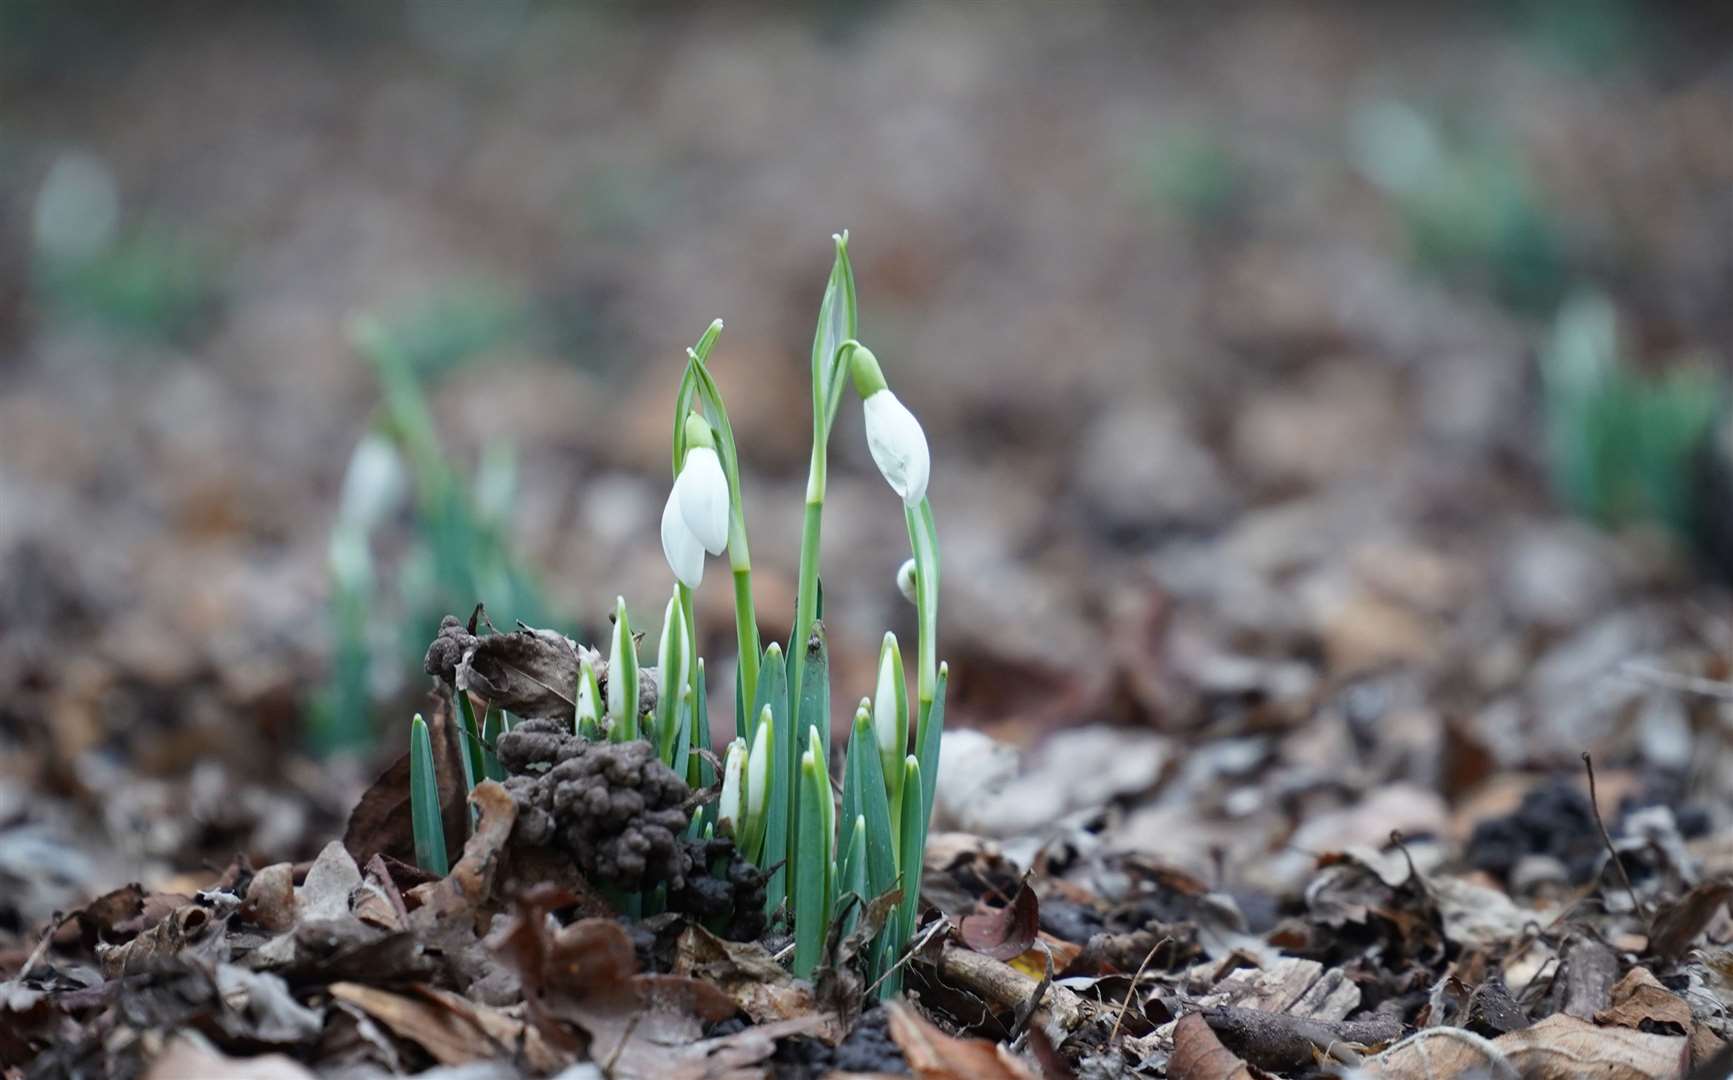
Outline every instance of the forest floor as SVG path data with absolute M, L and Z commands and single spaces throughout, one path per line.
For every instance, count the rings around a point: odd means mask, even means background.
M 1573 297 L 1607 296 L 1625 362 L 1652 375 L 1733 355 L 1733 143 L 1725 25 L 1689 10 L 1614 42 L 1560 32 L 1533 3 L 1508 20 L 1245 5 L 1211 23 L 1107 9 L 1062 20 L 1010 5 L 964 16 L 929 5 L 733 18 L 536 10 L 465 52 L 439 29 L 180 5 L 158 26 L 109 10 L 0 45 L 0 162 L 32 183 L 0 191 L 0 1076 L 642 1076 L 1099 1076 L 1727 1076 L 1733 1014 L 1733 593 L 1688 542 L 1641 521 L 1599 529 L 1562 505 L 1540 368 Z M 534 889 L 503 792 L 479 794 L 482 823 L 448 879 L 409 868 L 401 823 L 361 814 L 389 799 L 404 717 L 450 709 L 418 665 L 444 611 L 522 617 L 489 596 L 414 591 L 412 514 L 397 512 L 379 538 L 382 590 L 368 626 L 379 745 L 323 760 L 306 752 L 306 719 L 335 669 L 328 559 L 340 478 L 380 394 L 345 333 L 353 314 L 379 312 L 426 338 L 425 395 L 452 462 L 478 462 L 504 436 L 516 462 L 503 521 L 550 620 L 588 642 L 616 593 L 649 613 L 669 580 L 655 537 L 681 352 L 716 314 L 729 324 L 711 364 L 736 415 L 761 612 L 791 612 L 806 433 L 805 351 L 833 230 L 851 225 L 864 332 L 929 433 L 945 576 L 939 648 L 952 673 L 948 736 L 905 999 L 861 1011 L 845 980 L 796 981 L 774 960 L 784 938 L 731 943 L 675 918 L 628 926 L 573 890 Z M 892 584 L 904 547 L 852 415 L 835 434 L 824 581 L 838 703 L 870 690 L 879 633 L 913 624 Z M 54 183 L 117 195 L 119 222 L 93 241 L 43 209 Z M 706 653 L 730 652 L 732 606 L 718 584 L 698 599 Z M 1691 473 L 1687 493 L 1730 514 L 1726 474 Z

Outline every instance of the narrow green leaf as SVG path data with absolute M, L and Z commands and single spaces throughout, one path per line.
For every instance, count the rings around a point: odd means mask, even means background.
M 867 866 L 868 828 L 864 817 L 858 817 L 847 826 L 853 838 L 840 866 L 837 904 L 839 911 L 846 903 L 849 913 L 840 929 L 844 937 L 852 933 L 858 923 L 863 906 L 871 897 Z M 847 898 L 851 893 L 855 899 L 852 904 Z
M 856 709 L 856 724 L 852 725 L 846 745 L 842 776 L 843 783 L 841 801 L 840 829 L 837 839 L 837 848 L 839 852 L 847 853 L 851 848 L 854 823 L 861 812 L 857 761 L 859 739 L 854 735 L 862 710 Z M 846 873 L 841 880 L 847 880 Z
M 686 712 L 690 707 L 690 692 L 682 687 L 682 698 L 676 710 L 675 742 L 668 757 L 663 759 L 675 772 L 684 778 L 686 774 L 686 764 L 691 756 L 691 725 L 685 721 Z M 698 821 L 699 815 L 694 814 L 694 821 Z
M 610 741 L 623 742 L 639 739 L 640 694 L 636 643 L 632 635 L 624 599 L 620 596 L 616 602 L 615 621 L 610 645 L 607 697 Z
M 920 809 L 922 786 L 922 771 L 916 756 L 910 755 L 905 759 L 902 792 L 903 801 L 900 848 L 902 853 L 900 880 L 902 895 L 898 910 L 888 925 L 890 932 L 886 943 L 885 964 L 893 964 L 904 952 L 915 929 L 926 828 Z M 901 976 L 899 971 L 885 979 L 881 986 L 881 998 L 893 997 L 901 988 Z
M 787 692 L 787 677 L 780 646 L 774 642 L 767 647 L 759 685 L 758 712 L 768 706 L 771 711 L 771 764 L 765 828 L 759 859 L 761 869 L 780 864 L 767 883 L 767 911 L 774 913 L 789 895 L 789 839 L 792 832 L 791 810 L 796 778 L 788 748 L 793 742 L 793 726 Z
M 652 728 L 659 756 L 677 772 L 684 773 L 684 756 L 675 757 L 674 745 L 681 726 L 683 694 L 686 689 L 690 659 L 687 655 L 688 637 L 679 596 L 677 591 L 667 604 L 657 652 L 658 673 L 661 684 L 653 715 Z
M 940 749 L 943 734 L 946 691 L 948 680 L 948 664 L 940 663 L 933 700 L 921 724 L 921 745 L 918 749 L 923 783 L 920 819 L 923 841 L 929 823 L 939 775 Z
M 673 470 L 676 479 L 686 450 L 684 425 L 685 418 L 690 411 L 697 384 L 697 374 L 694 370 L 695 365 L 701 367 L 707 359 L 723 327 L 722 319 L 715 319 L 710 325 L 700 339 L 689 351 L 689 360 L 677 392 L 674 426 L 673 448 Z
M 410 787 L 412 824 L 416 862 L 424 871 L 443 877 L 449 872 L 437 780 L 429 730 L 421 714 L 416 714 L 412 720 L 410 735 Z
M 858 336 L 858 311 L 854 277 L 848 251 L 848 235 L 845 231 L 833 237 L 836 252 L 832 270 L 822 299 L 813 343 L 811 359 L 815 421 L 822 420 L 824 433 L 827 437 L 842 395 L 832 393 L 832 377 L 836 372 L 834 360 L 843 343 Z
M 849 748 L 847 783 L 856 789 L 858 801 L 857 813 L 866 824 L 867 884 L 872 892 L 864 900 L 881 894 L 895 887 L 897 872 L 891 836 L 890 814 L 886 792 L 886 786 L 870 720 L 863 714 L 857 714 Z
M 483 761 L 483 773 L 486 778 L 502 782 L 507 778 L 507 772 L 498 759 L 495 750 L 498 738 L 505 732 L 503 711 L 491 709 L 484 716 L 482 735 L 483 743 L 482 757 Z
M 692 751 L 701 750 L 713 752 L 707 705 L 707 678 L 702 660 L 698 664 L 696 702 L 687 704 Z M 687 759 L 687 781 L 696 789 L 713 787 L 720 779 L 714 766 L 706 756 L 693 752 Z M 704 806 L 696 817 L 700 817 L 708 828 L 713 828 L 717 819 L 717 807 L 714 802 Z
M 799 811 L 801 847 L 794 862 L 794 911 L 796 946 L 793 964 L 794 974 L 804 978 L 812 975 L 821 957 L 828 918 L 827 904 L 830 888 L 831 854 L 825 829 L 830 793 L 829 780 L 821 760 L 809 751 L 802 755 Z
M 462 762 L 467 795 L 484 776 L 480 737 L 481 733 L 476 723 L 468 692 L 454 688 L 453 695 L 457 705 L 457 714 L 462 744 L 460 758 Z
M 791 741 L 796 751 L 804 751 L 811 743 L 812 733 L 817 733 L 821 739 L 827 739 L 830 731 L 829 712 L 828 648 L 825 627 L 821 621 L 815 621 L 805 649 L 795 727 Z M 800 819 L 791 812 L 791 819 L 797 823 L 790 845 L 791 857 L 798 853 Z

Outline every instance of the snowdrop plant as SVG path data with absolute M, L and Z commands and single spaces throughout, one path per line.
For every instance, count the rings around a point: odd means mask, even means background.
M 791 913 L 796 941 L 794 969 L 808 976 L 819 961 L 833 915 L 862 908 L 843 902 L 851 892 L 862 902 L 900 889 L 902 898 L 868 956 L 874 978 L 889 973 L 912 932 L 943 717 L 944 670 L 936 662 L 938 550 L 928 491 L 931 469 L 930 447 L 919 421 L 891 389 L 878 357 L 860 341 L 855 284 L 845 234 L 835 237 L 835 258 L 821 304 L 811 352 L 812 431 L 794 620 L 786 653 L 776 642 L 760 651 L 734 433 L 708 360 L 722 325 L 717 321 L 691 350 L 677 396 L 674 424 L 674 480 L 663 515 L 661 537 L 691 634 L 691 592 L 701 584 L 703 556 L 727 548 L 734 580 L 738 662 L 735 692 L 738 738 L 728 749 L 714 826 L 769 872 L 768 906 Z M 831 430 L 850 388 L 861 401 L 869 454 L 901 505 L 913 556 L 898 571 L 896 583 L 917 611 L 917 700 L 911 705 L 898 639 L 888 632 L 881 647 L 877 682 L 854 716 L 842 769 L 840 814 L 826 755 L 830 694 L 827 644 L 821 617 L 820 556 Z M 708 735 L 689 721 L 690 746 L 702 747 Z M 702 695 L 694 686 L 690 716 L 702 709 Z M 887 994 L 898 988 L 894 976 L 878 980 Z
M 931 464 L 925 431 L 891 390 L 877 356 L 859 341 L 854 281 L 845 234 L 835 237 L 835 256 L 812 345 L 812 432 L 795 610 L 789 644 L 760 645 L 734 432 L 708 361 L 723 324 L 714 321 L 687 355 L 673 423 L 673 480 L 660 522 L 660 541 L 675 581 L 658 636 L 654 703 L 650 704 L 624 599 L 616 599 L 605 672 L 587 654 L 580 659 L 574 703 L 574 729 L 586 738 L 648 739 L 662 759 L 698 790 L 719 791 L 719 797 L 691 820 L 688 836 L 730 836 L 741 854 L 767 872 L 768 913 L 784 912 L 793 925 L 795 973 L 813 975 L 831 933 L 853 929 L 872 900 L 900 894 L 866 953 L 869 977 L 886 997 L 898 991 L 897 963 L 913 931 L 944 714 L 945 668 L 936 663 L 938 550 L 928 492 Z M 913 555 L 896 573 L 896 586 L 917 608 L 916 700 L 911 703 L 899 639 L 888 631 L 882 640 L 874 684 L 848 724 L 838 792 L 828 758 L 830 686 L 827 638 L 820 614 L 820 543 L 827 484 L 829 435 L 849 388 L 861 399 L 869 454 L 900 503 Z M 699 652 L 692 602 L 708 558 L 727 551 L 731 570 L 738 655 L 733 686 L 737 735 L 726 748 L 719 778 L 711 763 L 704 659 Z M 478 749 L 472 778 L 491 774 L 492 714 L 484 720 L 479 739 L 467 695 L 459 694 L 466 743 Z M 438 813 L 416 808 L 418 852 L 434 863 L 443 858 L 427 832 Z M 659 896 L 616 897 L 627 912 L 660 910 Z M 426 741 L 424 724 L 413 735 L 418 748 Z M 430 780 L 421 801 L 437 797 Z

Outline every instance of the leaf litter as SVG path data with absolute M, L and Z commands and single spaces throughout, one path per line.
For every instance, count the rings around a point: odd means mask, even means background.
M 956 679 L 936 828 L 903 1002 L 851 1012 L 836 1003 L 863 988 L 839 936 L 824 991 L 787 973 L 777 929 L 713 925 L 713 913 L 629 925 L 614 919 L 591 874 L 683 876 L 694 855 L 655 820 L 613 822 L 606 836 L 558 802 L 557 783 L 478 788 L 481 827 L 468 843 L 449 693 L 429 704 L 453 871 L 436 880 L 412 867 L 406 758 L 369 780 L 342 763 L 310 767 L 289 751 L 297 689 L 318 665 L 297 617 L 279 615 L 239 544 L 156 561 L 131 614 L 60 549 L 66 522 L 28 487 L 5 543 L 7 786 L 0 789 L 0 1070 L 13 1077 L 359 1076 L 487 1066 L 493 1075 L 812 1075 L 883 1072 L 936 1076 L 1658 1076 L 1726 1074 L 1733 990 L 1733 750 L 1726 692 L 1733 665 L 1726 590 L 1640 534 L 1593 532 L 1535 492 L 1521 360 L 1536 327 L 1412 280 L 1375 252 L 1346 257 L 1296 228 L 1293 239 L 1212 237 L 1201 273 L 1206 340 L 1248 358 L 1245 394 L 1227 392 L 1211 348 L 1135 400 L 1097 372 L 1029 367 L 1030 399 L 986 402 L 1001 419 L 1035 416 L 1029 445 L 958 476 L 955 597 L 945 629 Z M 570 717 L 578 642 L 549 629 L 483 633 L 452 618 L 427 654 L 439 679 L 536 722 Z M 64 432 L 104 428 L 125 451 L 189 453 L 148 419 L 198 374 L 161 371 L 107 415 L 34 429 L 61 492 L 111 491 L 64 464 L 89 458 Z M 1719 129 L 1686 91 L 1630 96 L 1686 126 L 1631 124 L 1708 146 Z M 549 405 L 606 487 L 642 464 Z M 635 574 L 629 555 L 599 539 L 562 568 L 573 581 Z M 554 551 L 572 523 L 544 507 L 524 515 L 525 546 Z M 146 499 L 196 506 L 179 468 L 159 468 Z M 1556 166 L 1609 145 L 1566 123 L 1556 133 Z M 940 329 L 954 338 L 1012 319 L 975 308 Z M 1021 225 L 959 212 L 953 242 Z M 1292 23 L 1249 15 L 1238 31 L 1286 43 Z M 6 424 L 57 408 L 52 393 L 34 386 Z M 608 849 L 624 833 L 648 840 L 643 870 Z M 951 401 L 933 419 L 966 425 L 983 402 Z M 502 376 L 465 387 L 480 402 L 520 388 Z M 646 241 L 645 265 L 704 270 Z M 1081 451 L 1036 436 L 1035 428 L 1088 433 Z M 1705 333 L 1669 319 L 1639 328 L 1654 338 Z M 1083 536 L 1054 529 L 1054 505 L 1078 511 Z M 1123 345 L 1110 337 L 1074 347 L 1079 364 Z M 260 602 L 211 602 L 207 578 Z M 1579 762 L 1594 753 L 1598 798 Z

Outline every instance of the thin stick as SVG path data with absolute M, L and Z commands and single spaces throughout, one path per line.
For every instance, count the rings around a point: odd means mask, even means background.
M 892 974 L 905 965 L 941 931 L 950 925 L 948 918 L 940 916 L 918 942 L 914 943 L 906 949 L 902 957 L 882 974 L 866 991 L 866 996 L 870 996 Z
M 1637 681 L 1681 693 L 1692 694 L 1723 700 L 1733 701 L 1733 683 L 1723 682 L 1703 677 L 1669 671 L 1632 661 L 1628 661 L 1620 666 L 1620 674 Z
M 1171 937 L 1165 935 L 1153 944 L 1134 975 L 1127 993 L 1116 1018 L 1108 1040 L 1109 1045 L 1117 1037 L 1124 1017 L 1135 994 L 1142 975 L 1156 952 L 1161 946 L 1170 942 Z
M 1633 904 L 1634 913 L 1645 921 L 1647 917 L 1634 889 L 1632 882 L 1605 826 L 1598 804 L 1595 775 L 1590 752 L 1584 751 L 1581 756 L 1587 772 L 1592 812 L 1597 828 Z

